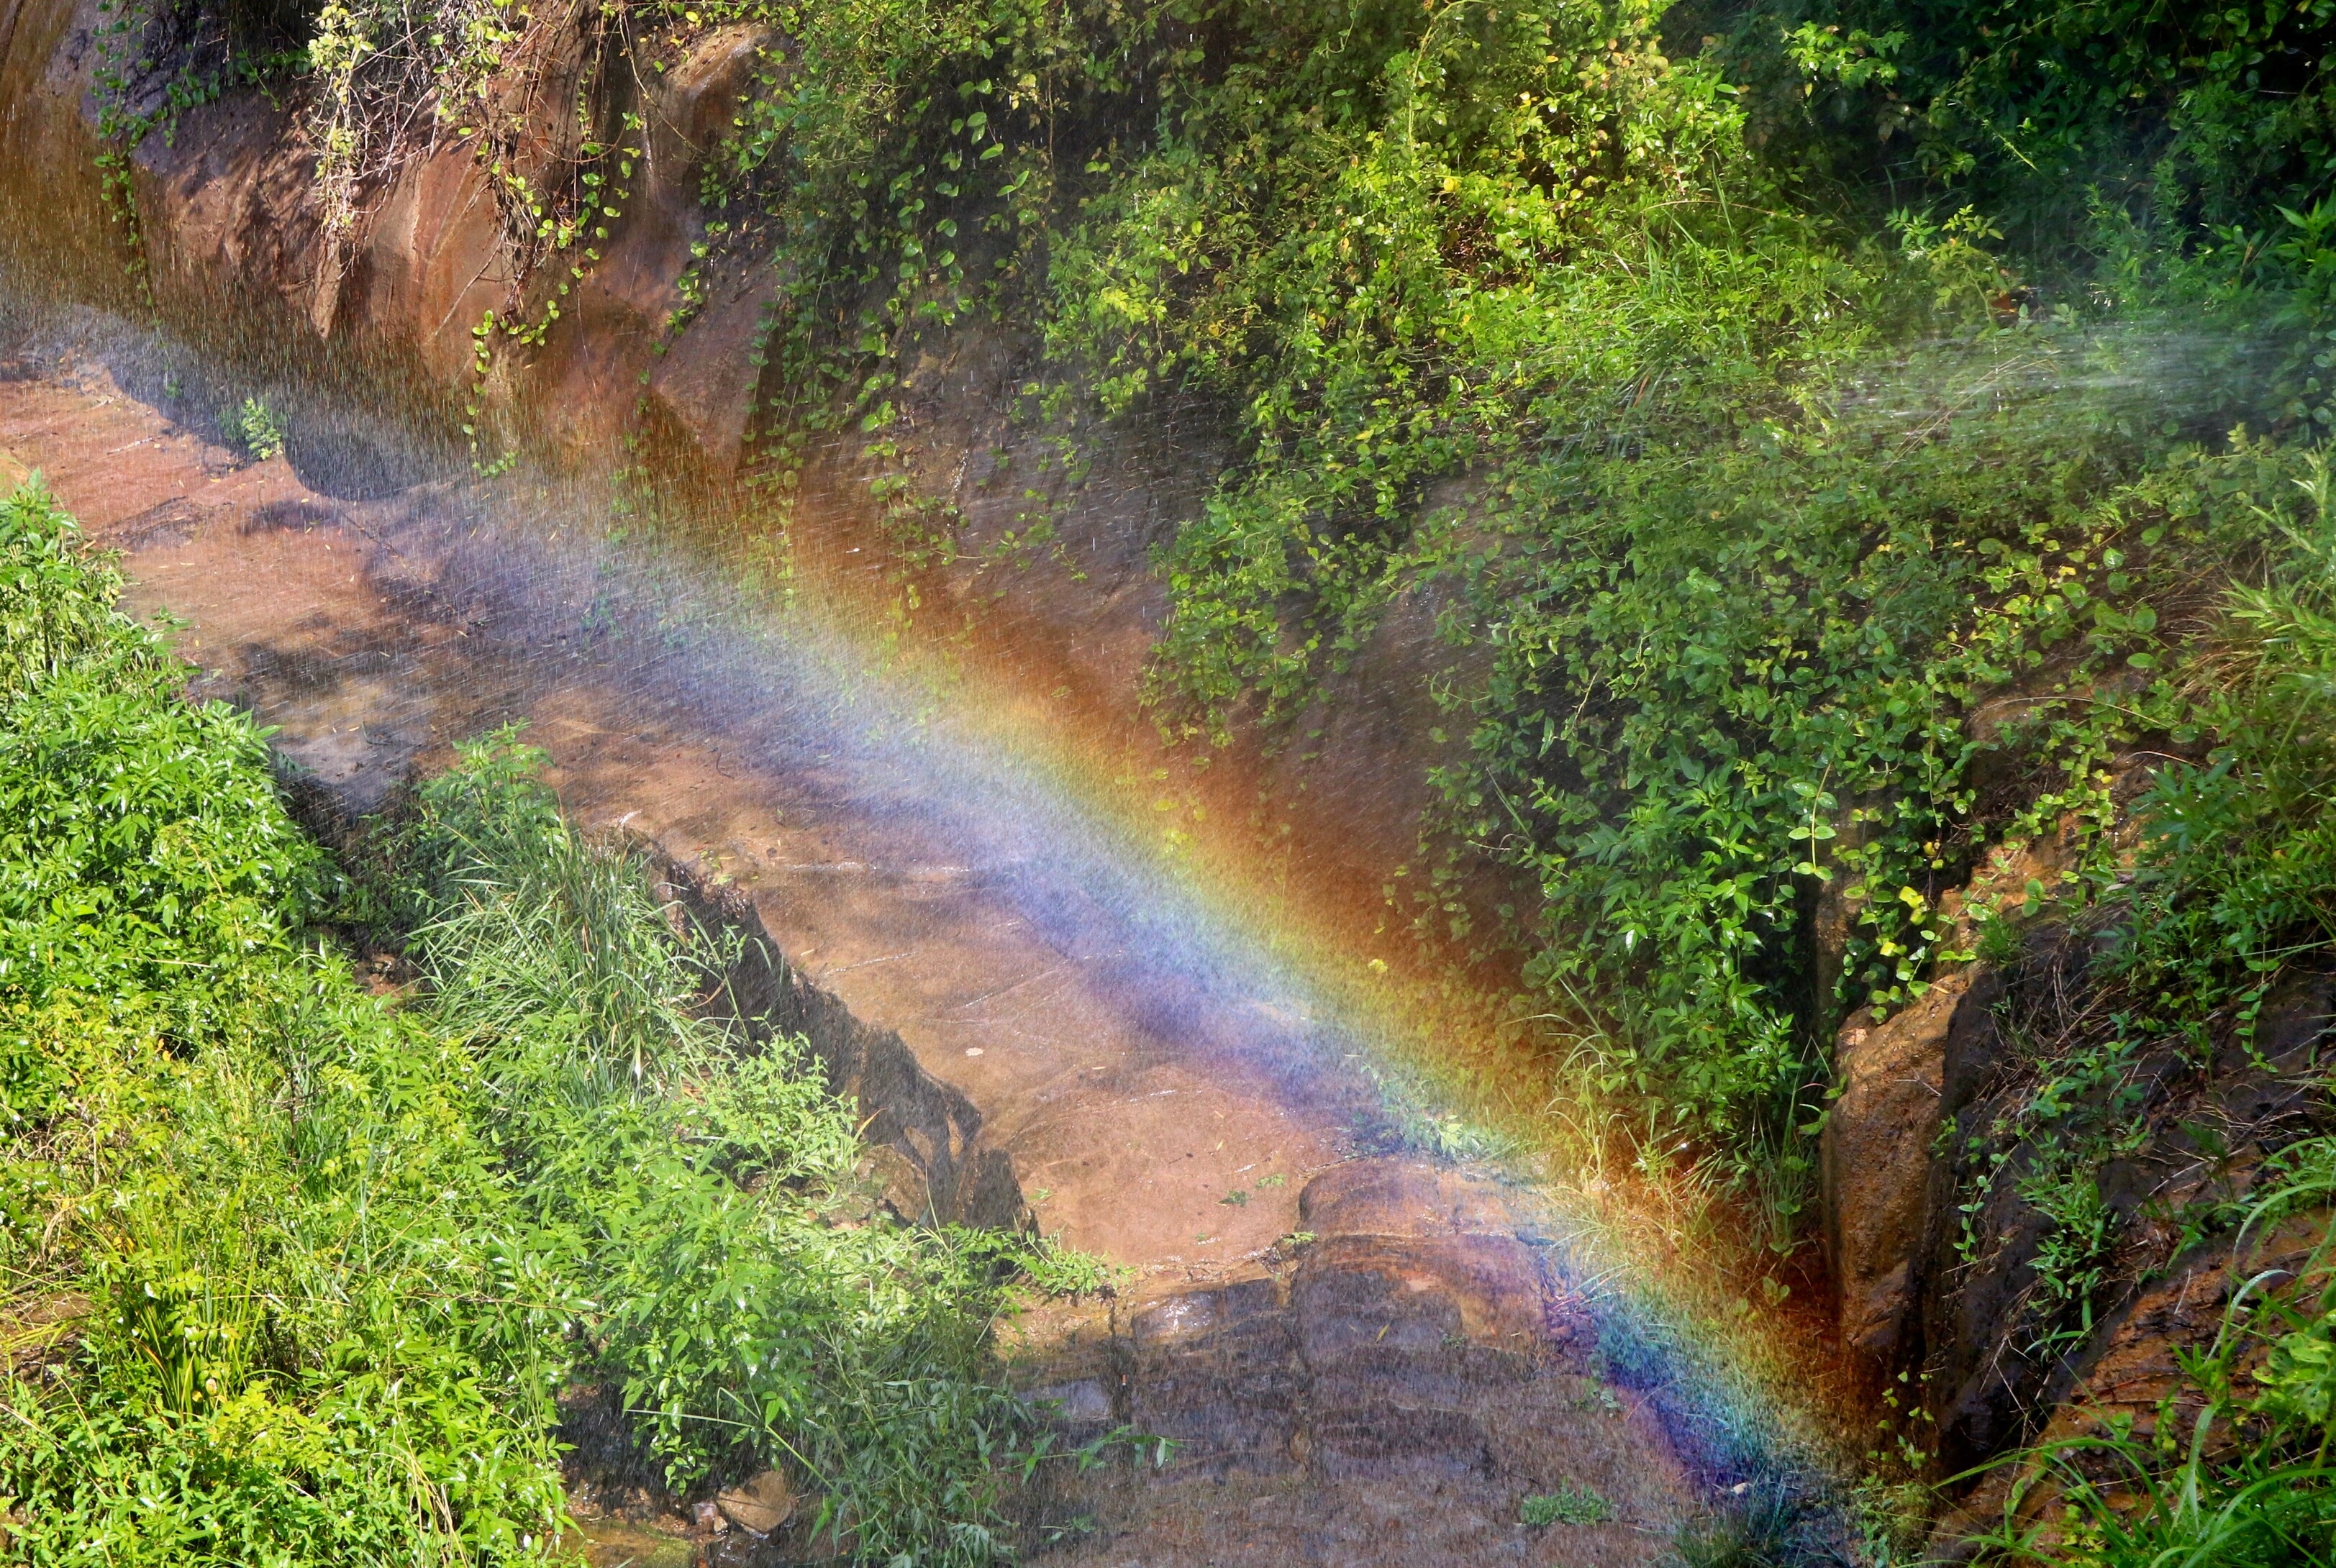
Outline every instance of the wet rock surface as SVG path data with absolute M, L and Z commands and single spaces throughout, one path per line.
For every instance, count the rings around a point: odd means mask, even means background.
M 1103 1477 L 1057 1505 L 1082 1530 L 1046 1560 L 1082 1563 L 1552 1562 L 1606 1563 L 1647 1561 L 1691 1505 L 1694 1490 L 1645 1402 L 1601 1377 L 1591 1316 L 1521 1232 L 1497 1183 L 1412 1158 L 1393 1155 L 1345 1162 L 1312 1178 L 1299 1199 L 1305 1232 L 1251 1276 L 1165 1292 L 1122 1308 L 1079 1362 L 1048 1365 L 1033 1397 L 1055 1398 L 1074 1437 L 1115 1420 L 1174 1446 L 1164 1467 Z M 1521 1500 L 1566 1485 L 1592 1489 L 1614 1505 L 1612 1523 L 1537 1532 L 1517 1523 Z
M 0 380 L 0 447 L 39 468 L 101 542 L 127 550 L 134 608 L 179 614 L 199 694 L 235 699 L 270 722 L 317 811 L 351 816 L 373 810 L 459 738 L 523 717 L 571 812 L 660 847 L 676 901 L 769 940 L 770 964 L 733 977 L 748 1010 L 807 1034 L 874 1113 L 872 1179 L 905 1216 L 1039 1225 L 1124 1266 L 1126 1287 L 1090 1313 L 1036 1314 L 1016 1353 L 1075 1436 L 1130 1427 L 1175 1440 L 1164 1470 L 1104 1470 L 1055 1488 L 1045 1521 L 1066 1563 L 1651 1563 L 1698 1493 L 1646 1403 L 1599 1378 L 1587 1321 L 1494 1183 L 1390 1156 L 1377 1097 L 1290 1003 L 1202 959 L 1020 826 L 984 837 L 887 758 L 853 755 L 851 723 L 806 709 L 750 661 L 725 667 L 715 638 L 675 648 L 659 585 L 626 583 L 593 558 L 499 545 L 496 528 L 441 487 L 347 502 L 309 491 L 282 461 L 241 465 L 128 396 L 101 366 Z M 713 1563 L 800 1561 L 805 1507 L 762 1541 L 723 1511 L 681 1517 L 619 1477 L 589 1496 L 615 1563 L 646 1541 L 681 1540 Z M 1531 1530 L 1516 1523 L 1521 1498 L 1567 1482 L 1611 1500 L 1612 1524 Z

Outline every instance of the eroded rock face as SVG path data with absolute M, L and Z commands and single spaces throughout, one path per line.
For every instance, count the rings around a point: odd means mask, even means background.
M 1161 1296 L 1135 1309 L 1109 1350 L 1114 1418 L 1176 1445 L 1171 1466 L 1070 1562 L 1252 1563 L 1319 1560 L 1357 1563 L 1527 1560 L 1534 1544 L 1514 1528 L 1518 1498 L 1570 1480 L 1614 1502 L 1617 1524 L 1572 1532 L 1567 1544 L 1582 1563 L 1640 1563 L 1656 1553 L 1660 1527 L 1689 1505 L 1692 1489 L 1643 1403 L 1592 1374 L 1596 1332 L 1583 1304 L 1554 1279 L 1494 1184 L 1417 1159 L 1389 1157 L 1352 1160 L 1317 1175 L 1299 1195 L 1300 1220 L 1315 1239 L 1253 1276 Z M 1101 1391 L 1100 1378 L 1051 1383 L 1043 1391 L 1069 1420 L 1073 1402 Z M 1198 1485 L 1223 1500 L 1206 1514 L 1173 1501 Z M 1177 1527 L 1156 1534 L 1138 1522 L 1163 1517 L 1175 1513 Z M 1222 1533 L 1191 1524 L 1202 1515 L 1222 1522 Z M 1270 1516 L 1247 1505 L 1271 1496 Z
M 2227 1242 L 2201 1248 L 2175 1262 L 2167 1276 L 2143 1289 L 2103 1326 L 2095 1354 L 2036 1437 L 2041 1445 L 2125 1435 L 2146 1445 L 2156 1440 L 2163 1422 L 2170 1420 L 2179 1446 L 2195 1435 L 2205 1403 L 2181 1368 L 2182 1356 L 2215 1341 L 2234 1291 L 2252 1280 L 2256 1291 L 2277 1294 L 2321 1255 L 2336 1212 L 2322 1208 L 2290 1216 L 2242 1246 Z M 1971 1536 L 2011 1520 L 2025 1528 L 2048 1530 L 2062 1492 L 2054 1476 L 2036 1466 L 1998 1467 L 1937 1523 L 1929 1553 L 1942 1564 L 1974 1558 Z M 2118 1459 L 2106 1453 L 2075 1456 L 2075 1462 L 2097 1483 L 2112 1487 L 2127 1478 Z M 2238 1430 L 2227 1418 L 2208 1429 L 2208 1455 L 2228 1452 Z M 2244 1357 L 2239 1385 L 2260 1358 Z
M 1823 1142 L 1827 1239 L 1838 1302 L 1842 1341 L 1871 1358 L 1886 1358 L 1893 1351 L 1910 1301 L 1909 1267 L 1922 1228 L 1930 1147 L 1936 1134 L 1947 1030 L 1973 978 L 1968 969 L 1938 979 L 1920 1000 L 1880 1023 L 1854 1020 L 1841 1033 L 1835 1057 L 1842 1092 L 1828 1121 Z
M 2036 1183 L 2070 1168 L 2058 1122 L 2033 1123 L 2023 1112 L 2036 1084 L 2030 1057 L 2048 1022 L 2062 1020 L 2068 997 L 2079 995 L 2090 945 L 2055 930 L 2038 934 L 2019 965 L 1968 1000 L 1950 1035 L 1943 1103 L 1953 1127 L 1935 1162 L 1915 1275 L 1921 1329 L 1901 1350 L 1901 1363 L 1925 1375 L 1942 1472 L 1961 1471 L 2030 1437 L 2083 1385 L 2158 1279 L 2182 1273 L 2193 1281 L 2192 1300 L 2218 1291 L 2214 1271 L 2196 1272 L 2183 1258 L 2185 1220 L 2228 1213 L 2249 1196 L 2267 1153 L 2328 1126 L 2331 1111 L 2317 1068 L 2336 1008 L 2336 976 L 2302 970 L 2266 1000 L 2253 1048 L 2232 1039 L 2203 1063 L 2179 1040 L 2147 1048 L 2085 1096 L 2084 1115 L 2112 1118 L 2122 1132 L 2117 1147 L 2073 1178 L 2089 1184 L 2102 1211 L 2101 1281 L 2083 1303 L 2093 1329 L 2084 1333 L 2077 1306 L 2056 1299 L 2039 1271 L 2040 1250 L 2059 1223 L 2036 1201 Z M 2216 1316 L 2141 1320 L 2164 1351 L 2211 1339 Z
M 1861 1008 L 1840 1029 L 1835 1058 L 1841 1092 L 1828 1117 L 1820 1149 L 1825 1246 L 1835 1286 L 1841 1341 L 1868 1358 L 1885 1361 L 1894 1354 L 1913 1298 L 1911 1273 L 1925 1224 L 1933 1141 L 1938 1132 L 1950 1032 L 1981 971 L 1967 964 L 1948 969 L 1914 1001 L 1881 1020 Z M 1970 950 L 1976 936 L 1966 911 L 1981 898 L 1997 910 L 2015 911 L 2027 901 L 2029 888 L 2055 882 L 2074 852 L 2063 836 L 2054 835 L 2022 845 L 1999 847 L 1966 888 L 1942 911 L 1948 950 Z
M 151 134 L 134 150 L 132 201 L 157 298 L 181 329 L 236 355 L 272 340 L 277 362 L 306 362 L 323 340 L 443 411 L 476 404 L 497 433 L 599 463 L 647 411 L 712 471 L 726 475 L 739 461 L 778 280 L 767 264 L 708 280 L 705 309 L 660 353 L 703 223 L 699 192 L 706 162 L 731 131 L 740 96 L 755 75 L 780 68 L 780 39 L 765 27 L 709 29 L 665 70 L 629 56 L 591 79 L 606 48 L 591 14 L 533 19 L 511 64 L 490 89 L 499 107 L 499 142 L 517 174 L 552 189 L 589 137 L 617 145 L 637 116 L 639 159 L 604 239 L 551 258 L 530 256 L 530 229 L 470 141 L 417 141 L 384 179 L 360 191 L 354 225 L 328 230 L 315 187 L 315 160 L 299 103 L 241 91 L 178 114 L 170 135 Z M 95 182 L 102 17 L 92 0 L 4 0 L 0 17 L 0 209 L 34 271 L 83 273 L 76 288 L 131 297 L 129 227 L 107 223 Z M 477 332 L 491 312 L 504 323 L 539 318 L 554 303 L 559 316 L 537 347 L 500 346 L 482 377 Z M 589 126 L 576 112 L 587 78 L 598 81 Z

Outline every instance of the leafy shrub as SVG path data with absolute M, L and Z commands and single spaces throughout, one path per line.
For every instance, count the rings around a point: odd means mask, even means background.
M 2142 1 L 1882 5 L 1864 0 L 1797 1 L 1739 10 L 1725 54 L 1756 94 L 1755 117 L 1765 140 L 1841 175 L 1891 171 L 1904 184 L 1924 178 L 1958 190 L 1998 218 L 2032 256 L 2078 251 L 2096 239 L 2102 203 L 2150 225 L 2156 265 L 2196 269 L 2226 286 L 2261 283 L 2282 268 L 2269 241 L 2295 231 L 2281 209 L 2308 213 L 2326 196 L 2336 129 L 2336 85 L 2328 52 L 2336 9 L 2321 1 L 2238 6 L 2164 6 Z M 1776 58 L 1780 35 L 1796 73 Z
M 0 500 L 0 705 L 12 705 L 42 682 L 71 668 L 85 668 L 115 657 L 123 662 L 115 678 L 132 680 L 139 672 L 162 667 L 162 653 L 151 641 L 122 634 L 112 605 L 122 583 L 110 565 L 87 560 L 75 550 L 76 531 L 36 480 Z
M 267 462 L 281 455 L 285 452 L 287 437 L 281 419 L 258 397 L 248 397 L 230 419 L 230 433 L 253 462 Z
M 852 1111 L 823 1092 L 794 1046 L 742 1060 L 694 1014 L 709 971 L 672 940 L 637 859 L 579 841 L 532 774 L 541 760 L 503 733 L 464 749 L 462 765 L 428 784 L 400 843 L 442 891 L 414 940 L 443 1025 L 471 1043 L 483 1091 L 503 1108 L 497 1138 L 551 1273 L 602 1306 L 593 1317 L 600 1366 L 621 1378 L 625 1405 L 645 1417 L 672 1479 L 686 1485 L 749 1453 L 757 1462 L 804 1464 L 823 1485 L 822 1518 L 874 1560 L 998 1524 L 996 1458 L 1017 1452 L 1028 1425 L 1018 1401 L 978 1378 L 995 1293 L 994 1249 L 955 1237 L 876 1225 L 839 1230 L 821 1219 L 859 1154 Z
M 316 852 L 277 807 L 263 744 L 246 720 L 221 704 L 193 708 L 170 698 L 178 668 L 150 633 L 122 621 L 109 602 L 119 585 L 109 568 L 83 569 L 76 553 L 74 528 L 43 491 L 28 487 L 0 504 L 0 572 L 9 580 L 0 664 L 0 852 L 11 872 L 0 884 L 0 988 L 37 1002 L 60 993 L 118 997 L 198 1032 L 211 998 L 241 970 L 218 971 L 222 954 L 244 959 L 287 952 L 318 891 Z
M 407 919 L 430 994 L 404 1008 L 365 996 L 342 957 L 307 935 L 326 879 L 276 796 L 260 735 L 229 709 L 188 707 L 153 637 L 101 608 L 113 584 L 44 494 L 26 490 L 7 503 L 5 569 L 36 587 L 7 624 L 17 683 L 0 702 L 1 1064 L 13 1133 L 0 1151 L 0 1240 L 15 1354 L 0 1382 L 0 1491 L 15 1500 L 9 1549 L 24 1563 L 379 1564 L 546 1562 L 564 1524 L 556 1398 L 579 1378 L 618 1386 L 646 1447 L 680 1486 L 779 1463 L 818 1489 L 821 1522 L 861 1558 L 973 1563 L 995 1556 L 1012 1466 L 1039 1462 L 1026 1410 L 986 1377 L 988 1334 L 1023 1242 L 833 1222 L 857 1158 L 856 1122 L 793 1041 L 748 1056 L 699 1014 L 719 951 L 676 940 L 637 858 L 577 837 L 507 734 L 470 747 L 388 842 L 414 867 L 375 900 Z

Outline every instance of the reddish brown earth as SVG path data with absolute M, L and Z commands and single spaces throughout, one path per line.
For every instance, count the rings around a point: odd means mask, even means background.
M 920 807 L 910 777 L 871 784 L 837 756 L 790 740 L 784 701 L 706 704 L 589 640 L 588 614 L 546 615 L 476 528 L 444 525 L 466 502 L 438 488 L 358 504 L 309 491 L 282 461 L 241 465 L 131 397 L 91 360 L 69 370 L 20 365 L 0 383 L 0 451 L 42 475 L 101 543 L 124 551 L 132 609 L 178 617 L 197 692 L 249 705 L 342 810 L 371 810 L 400 781 L 447 759 L 453 741 L 517 718 L 550 754 L 563 801 L 587 823 L 621 825 L 740 893 L 798 969 L 877 1027 L 896 1029 L 927 1070 L 971 1099 L 984 1144 L 1005 1151 L 1042 1227 L 1125 1270 L 1116 1300 L 1038 1311 L 1008 1336 L 1016 1359 L 1076 1431 L 1128 1421 L 1179 1443 L 1164 1474 L 1095 1478 L 1056 1499 L 1056 1513 L 1093 1521 L 1065 1550 L 1083 1563 L 1651 1562 L 1696 1493 L 1641 1396 L 1595 1378 L 1590 1315 L 1499 1185 L 1391 1154 L 1373 1093 L 1343 1065 L 1315 1024 L 1268 998 L 1225 994 L 1129 945 L 1126 922 L 1083 890 Z M 1519 1498 L 1572 1479 L 1618 1505 L 1611 1525 L 1532 1532 L 1516 1524 Z
M 755 552 L 784 525 L 798 570 L 862 613 L 901 614 L 918 643 L 940 642 L 1019 718 L 1144 780 L 1192 849 L 1281 896 L 1284 917 L 1417 979 L 1447 1027 L 1465 1008 L 1478 1025 L 1544 1009 L 1512 1004 L 1513 954 L 1473 967 L 1453 943 L 1422 951 L 1409 921 L 1448 896 L 1415 886 L 1430 765 L 1453 752 L 1429 687 L 1446 661 L 1425 597 L 1404 594 L 1349 672 L 1276 748 L 1244 732 L 1229 749 L 1164 747 L 1140 700 L 1145 659 L 1166 609 L 1150 550 L 1196 509 L 1229 454 L 1220 420 L 1176 408 L 1082 442 L 1087 478 L 1063 482 L 1042 437 L 1010 417 L 1035 346 L 1015 329 L 968 323 L 919 346 L 904 385 L 900 449 L 921 492 L 959 514 L 950 561 L 906 579 L 867 488 L 874 471 L 848 442 L 814 454 L 792 520 L 740 502 L 751 408 L 765 399 L 759 343 L 779 275 L 764 257 L 716 258 L 704 307 L 676 334 L 667 329 L 692 242 L 704 238 L 699 165 L 728 125 L 741 79 L 773 40 L 747 27 L 696 29 L 653 69 L 631 68 L 646 151 L 624 212 L 540 346 L 498 348 L 487 375 L 475 375 L 472 332 L 487 311 L 541 306 L 560 268 L 522 277 L 488 174 L 462 144 L 415 148 L 366 191 L 346 240 L 326 243 L 297 105 L 243 91 L 188 110 L 134 150 L 128 173 L 136 223 L 109 222 L 95 180 L 95 98 L 109 18 L 97 0 L 0 0 L 0 262 L 76 300 L 138 312 L 127 236 L 138 234 L 156 312 L 179 334 L 257 386 L 296 384 L 443 429 L 475 401 L 491 452 L 509 443 L 555 466 L 601 474 L 638 440 L 671 506 L 719 550 Z M 556 160 L 574 139 L 575 23 L 538 16 L 511 84 L 540 107 L 529 133 Z M 1547 1099 L 1546 1067 L 1474 1026 L 1446 1048 L 1519 1105 Z M 1478 930 L 1492 929 L 1495 906 L 1532 896 L 1471 866 Z M 1007 549 L 1040 493 L 1061 534 L 1046 549 Z M 1455 1005 L 1455 967 L 1482 992 Z

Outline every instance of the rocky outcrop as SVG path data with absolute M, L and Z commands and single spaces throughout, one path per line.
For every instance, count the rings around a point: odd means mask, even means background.
M 2095 961 L 2102 923 L 2032 907 L 2074 862 L 2076 842 L 2068 828 L 2049 840 L 2000 849 L 1941 910 L 1942 947 L 1967 952 L 1979 946 L 1970 911 L 1980 904 L 2019 919 L 1989 944 L 2001 961 L 1946 964 L 1922 995 L 1887 1017 L 1853 1016 L 1835 1042 L 1840 1090 L 1821 1143 L 1825 1239 L 1842 1342 L 1874 1374 L 1915 1395 L 1908 1439 L 1928 1453 L 1932 1479 L 1963 1476 L 2025 1443 L 2127 1432 L 2147 1440 L 2166 1411 L 2185 1423 L 2196 1415 L 2182 1359 L 2217 1340 L 2234 1289 L 2261 1273 L 2276 1289 L 2327 1236 L 2327 1213 L 2300 1215 L 2234 1249 L 2230 1231 L 2270 1153 L 2336 1125 L 2323 1075 L 2336 1003 L 2336 975 L 2305 968 L 2265 998 L 2248 1037 L 2235 1010 L 2214 1021 L 2212 1050 L 2185 1037 L 2117 1051 Z M 1970 1537 L 2012 1516 L 2023 1525 L 2047 1519 L 2054 1494 L 2048 1474 L 1998 1466 L 1940 1519 L 1932 1548 L 1943 1560 L 1968 1554 Z
M 1422 1466 L 1489 1475 L 1520 1391 L 1572 1354 L 1578 1373 L 1596 1338 L 1582 1305 L 1557 1288 L 1494 1185 L 1421 1161 L 1382 1157 L 1344 1163 L 1314 1178 L 1299 1195 L 1300 1233 L 1270 1268 L 1251 1277 L 1168 1294 L 1134 1310 L 1102 1373 L 1115 1417 L 1179 1445 L 1181 1465 L 1202 1471 L 1279 1474 L 1305 1467 L 1332 1476 L 1367 1475 Z
M 1936 979 L 1920 999 L 1882 1022 L 1854 1021 L 1842 1031 L 1835 1057 L 1841 1092 L 1828 1119 L 1822 1144 L 1826 1237 L 1838 1306 L 1839 1334 L 1844 1343 L 1868 1358 L 1890 1356 L 1911 1301 L 1909 1271 L 1922 1228 L 1930 1144 L 1935 1137 L 1947 1030 L 1974 974 L 1968 967 Z
M 696 461 L 722 474 L 736 467 L 778 283 L 768 265 L 710 281 L 705 306 L 678 335 L 668 335 L 704 221 L 698 198 L 704 162 L 725 137 L 750 73 L 776 69 L 778 39 L 765 28 L 730 26 L 704 30 L 671 59 L 606 61 L 590 15 L 538 17 L 512 64 L 490 90 L 508 124 L 501 141 L 513 170 L 540 188 L 559 188 L 589 134 L 638 157 L 603 241 L 546 256 L 471 141 L 423 132 L 357 196 L 355 224 L 343 232 L 326 223 L 299 93 L 279 99 L 246 90 L 182 111 L 132 150 L 130 209 L 108 209 L 95 185 L 101 111 L 95 83 L 124 49 L 95 0 L 0 0 L 0 220 L 18 274 L 70 280 L 73 293 L 128 304 L 141 256 L 163 313 L 205 348 L 265 374 L 305 380 L 330 370 L 401 399 L 410 418 L 492 426 L 490 439 L 598 467 L 640 423 L 643 398 Z M 482 322 L 544 319 L 558 311 L 539 347 L 479 356 Z M 133 112 L 160 103 L 176 61 L 166 57 L 126 104 Z M 591 100 L 597 118 L 579 122 L 579 99 Z
M 2148 1438 L 2165 1409 L 2185 1420 L 2183 1357 L 2212 1346 L 2225 1330 L 2225 1305 L 2239 1284 L 2260 1274 L 2275 1290 L 2326 1238 L 2326 1213 L 2293 1216 L 2270 1235 L 2230 1236 L 2272 1152 L 2336 1125 L 2323 1057 L 2336 1015 L 2336 975 L 2305 969 L 2266 1000 L 2251 1042 L 2226 1031 L 2210 1060 L 2175 1040 L 2087 1072 L 2089 940 L 2047 924 L 2013 964 L 1967 971 L 1950 1008 L 1905 1014 L 1903 1033 L 1883 1037 L 1906 1073 L 1921 1072 L 1927 1110 L 1900 1098 L 1904 1128 L 1893 1158 L 1878 1116 L 1834 1143 L 1844 1326 L 1866 1334 L 1861 1348 L 1916 1393 L 1919 1434 L 1936 1478 L 1962 1477 L 2022 1444 L 2123 1430 Z M 2002 1523 L 2009 1504 L 2028 1522 L 2044 1516 L 2051 1492 L 2034 1475 L 1999 1469 L 1941 1521 L 1935 1549 L 1954 1557 L 1971 1531 Z M 2040 1079 L 2063 1085 L 2039 1110 Z M 1862 1259 L 1851 1248 L 1888 1249 Z
M 1692 1491 L 1645 1396 L 1607 1378 L 1589 1304 L 1549 1271 L 1495 1184 L 1416 1158 L 1377 1157 L 1342 1163 L 1313 1178 L 1299 1195 L 1301 1232 L 1251 1276 L 1173 1291 L 1137 1305 L 1081 1365 L 1056 1366 L 1039 1391 L 1077 1432 L 1123 1422 L 1174 1445 L 1166 1467 L 1143 1485 L 1147 1496 L 1114 1510 L 1144 1563 L 1326 1560 L 1358 1563 L 1540 1561 L 1514 1524 L 1520 1497 L 1569 1485 L 1587 1488 L 1613 1505 L 1612 1523 L 1572 1529 L 1566 1545 L 1579 1562 L 1620 1563 L 1647 1559 Z M 1122 1543 L 1106 1536 L 1069 1555 L 1073 1563 L 1125 1563 Z M 1174 1513 L 1180 1523 L 1157 1535 L 1140 1531 L 1141 1521 Z
M 1834 1054 L 1840 1095 L 1829 1113 L 1820 1145 L 1825 1238 L 1843 1343 L 1867 1359 L 1888 1360 L 1913 1301 L 1910 1274 L 1923 1229 L 1932 1142 L 1937 1135 L 1950 1032 L 1981 971 L 1965 960 L 1946 965 L 1915 1000 L 1882 1018 L 1862 1008 L 1841 1027 Z M 2057 833 L 2020 845 L 1998 846 L 1967 888 L 1951 896 L 1941 912 L 1944 950 L 1969 953 L 1977 940 L 1971 911 L 1980 905 L 2010 915 L 2058 880 L 2072 852 L 2064 836 Z
M 789 1036 L 804 1040 L 834 1092 L 856 1104 L 863 1119 L 860 1137 L 871 1153 L 871 1174 L 891 1208 L 910 1222 L 999 1229 L 1028 1229 L 1031 1217 L 1008 1154 L 982 1141 L 983 1115 L 962 1092 L 928 1073 L 895 1030 L 877 1028 L 856 1017 L 833 993 L 812 982 L 784 959 L 749 899 L 710 885 L 690 869 L 660 854 L 663 895 L 699 930 L 733 954 L 712 1003 L 735 1023 L 750 1046 Z
M 2146 1286 L 2102 1329 L 2097 1354 L 2036 1435 L 2036 1443 L 2059 1454 L 2091 1482 L 2112 1489 L 2130 1479 L 2114 1453 L 2063 1445 L 2126 1441 L 2153 1446 L 2169 1422 L 2174 1447 L 2186 1453 L 2208 1411 L 2200 1391 L 2184 1371 L 2184 1357 L 2213 1344 L 2224 1329 L 2231 1300 L 2244 1287 L 2253 1300 L 2283 1294 L 2312 1270 L 2328 1267 L 2328 1237 L 2336 1212 L 2320 1208 L 2288 1216 L 2265 1232 L 2197 1250 L 2175 1261 L 2166 1276 Z M 1973 1537 L 2011 1524 L 2049 1544 L 2051 1522 L 2067 1477 L 2064 1471 L 2031 1464 L 1992 1468 L 1971 1494 L 1943 1514 L 1933 1531 L 1930 1556 L 1942 1565 L 1971 1559 Z M 2240 1438 L 2235 1413 L 2222 1410 L 2204 1431 L 2205 1456 L 2227 1454 Z M 2259 1350 L 2240 1359 L 2238 1387 L 2262 1358 Z

